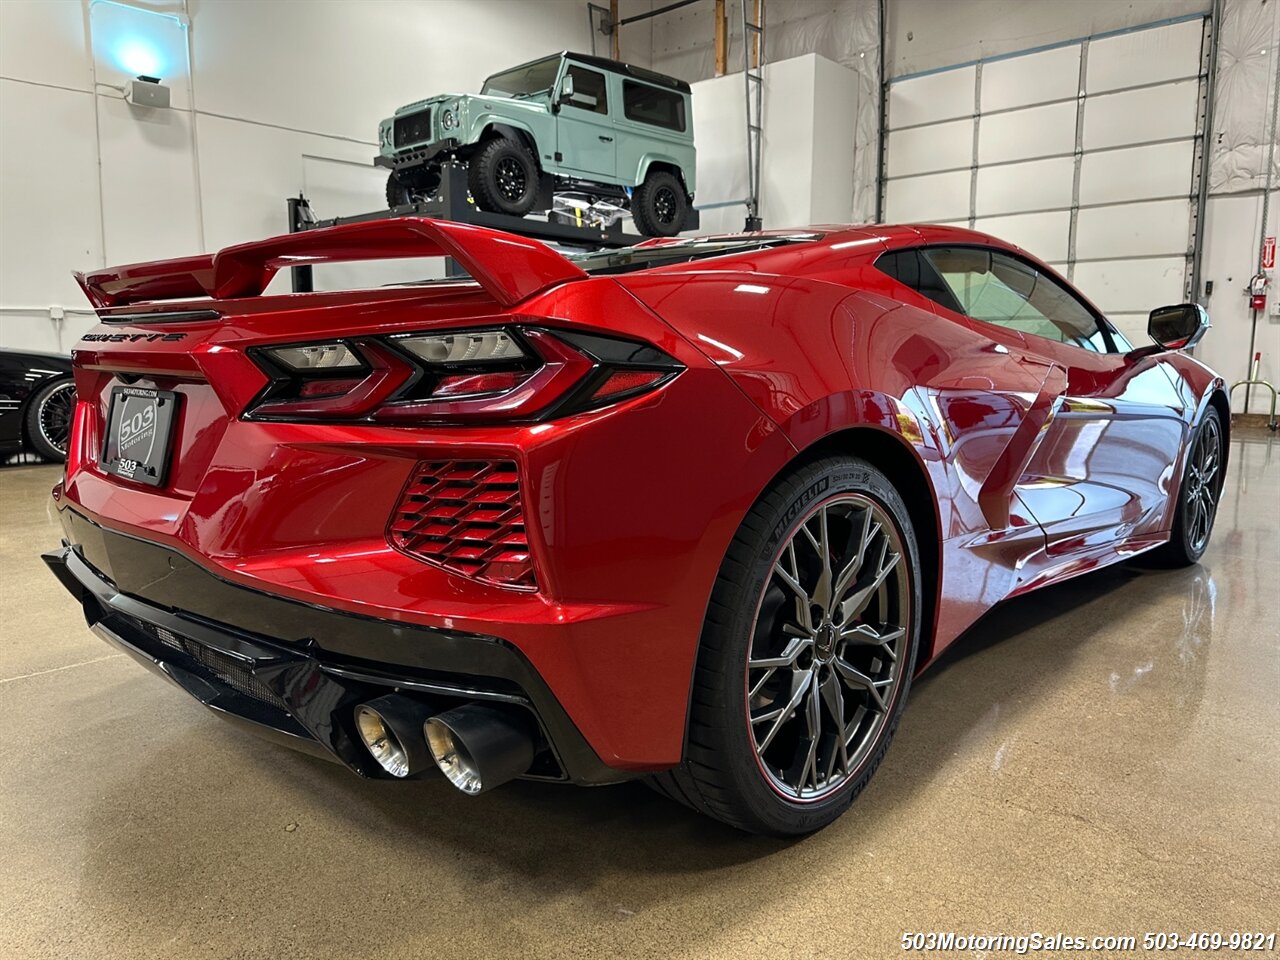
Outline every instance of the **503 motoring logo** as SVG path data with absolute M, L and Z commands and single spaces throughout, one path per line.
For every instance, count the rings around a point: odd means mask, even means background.
M 132 477 L 138 469 L 149 461 L 154 450 L 157 435 L 158 407 L 164 400 L 144 391 L 135 392 L 125 389 L 125 397 L 118 411 L 115 451 L 118 471 L 123 476 Z

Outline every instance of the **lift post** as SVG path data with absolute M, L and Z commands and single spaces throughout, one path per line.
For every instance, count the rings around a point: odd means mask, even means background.
M 746 132 L 748 179 L 747 214 L 743 231 L 752 232 L 762 230 L 760 211 L 761 157 L 763 128 L 762 124 L 764 37 L 763 0 L 740 0 L 743 48 L 743 70 L 746 100 Z M 753 4 L 754 18 L 748 17 L 748 3 Z

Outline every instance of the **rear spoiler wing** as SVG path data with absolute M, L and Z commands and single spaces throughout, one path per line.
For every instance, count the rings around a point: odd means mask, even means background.
M 95 308 L 108 308 L 148 301 L 210 297 L 222 299 L 259 296 L 281 268 L 323 263 L 438 256 L 452 257 L 500 304 L 508 307 L 554 285 L 588 276 L 581 268 L 539 241 L 477 226 L 420 217 L 399 217 L 309 230 L 229 247 L 214 254 L 134 264 L 74 275 Z

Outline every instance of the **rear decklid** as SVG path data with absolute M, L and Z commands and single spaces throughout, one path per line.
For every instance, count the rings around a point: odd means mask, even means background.
M 305 459 L 306 454 L 285 449 L 297 430 L 287 425 L 241 423 L 242 416 L 272 381 L 255 357 L 256 348 L 284 344 L 506 322 L 516 305 L 553 286 L 587 277 L 580 268 L 538 241 L 469 225 L 418 218 L 397 218 L 314 230 L 231 247 L 213 254 L 111 268 L 76 275 L 104 323 L 85 335 L 74 351 L 79 405 L 68 458 L 68 485 L 88 510 L 160 533 L 176 535 L 184 522 L 188 501 L 210 483 L 248 487 L 291 457 Z M 263 294 L 279 269 L 310 264 L 445 256 L 454 258 L 472 279 L 350 291 Z M 108 426 L 140 414 L 152 419 L 158 410 L 139 403 L 129 407 L 118 394 L 165 400 L 178 414 L 159 417 L 154 461 L 168 464 L 163 474 L 124 476 L 115 468 L 119 451 L 108 449 Z M 152 449 L 152 439 L 144 430 L 137 449 Z

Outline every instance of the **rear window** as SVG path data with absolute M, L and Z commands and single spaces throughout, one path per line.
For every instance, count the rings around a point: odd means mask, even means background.
M 875 263 L 876 268 L 933 301 L 957 313 L 964 312 L 951 290 L 929 262 L 921 257 L 916 249 L 907 249 L 887 253 L 878 258 Z
M 819 239 L 822 234 L 796 234 L 758 238 L 708 238 L 673 241 L 650 246 L 639 246 L 574 255 L 568 257 L 586 272 L 593 275 L 623 273 L 653 267 L 689 262 L 721 256 L 762 250 Z
M 654 87 L 628 80 L 623 80 L 624 114 L 627 119 L 681 132 L 686 131 L 686 114 L 684 97 L 679 93 Z

